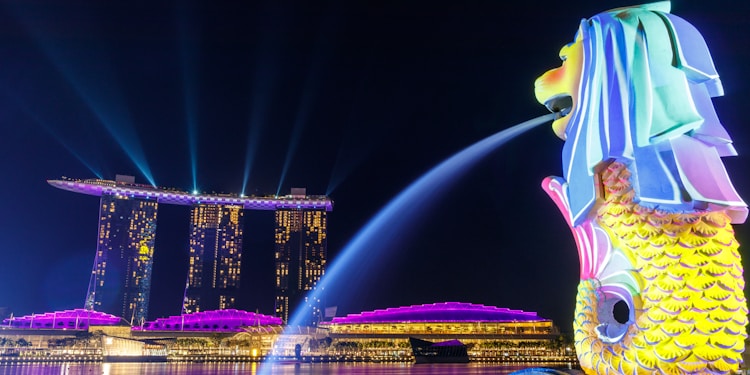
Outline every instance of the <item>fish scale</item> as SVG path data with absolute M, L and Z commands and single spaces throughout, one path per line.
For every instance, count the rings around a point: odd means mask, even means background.
M 630 173 L 625 164 L 614 162 L 603 172 L 604 202 L 597 212 L 596 222 L 607 232 L 614 247 L 625 251 L 640 274 L 651 276 L 644 279 L 642 310 L 636 313 L 636 320 L 622 340 L 616 343 L 604 343 L 597 336 L 598 282 L 594 279 L 583 280 L 579 284 L 575 319 L 575 343 L 584 369 L 589 375 L 622 372 L 636 374 L 728 374 L 737 369 L 743 352 L 748 309 L 743 290 L 744 286 L 737 243 L 728 217 L 721 211 L 702 211 L 670 213 L 641 206 L 633 202 L 633 190 L 625 183 L 629 178 Z M 679 241 L 674 241 L 674 233 L 679 233 Z M 610 188 L 607 182 L 615 182 L 615 188 Z M 649 231 L 642 230 L 644 224 L 648 224 Z M 611 346 L 614 350 L 600 350 Z M 622 225 L 625 219 L 629 225 Z

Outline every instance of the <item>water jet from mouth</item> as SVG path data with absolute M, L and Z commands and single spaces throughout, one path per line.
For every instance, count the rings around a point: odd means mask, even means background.
M 553 120 L 555 116 L 554 112 L 518 124 L 489 136 L 456 153 L 424 174 L 395 197 L 386 205 L 364 226 L 355 235 L 331 264 L 314 289 L 307 294 L 307 301 L 317 301 L 324 290 L 335 282 L 343 271 L 350 268 L 354 260 L 362 261 L 368 252 L 380 257 L 386 255 L 377 251 L 377 248 L 388 249 L 390 243 L 397 240 L 409 227 L 410 223 L 417 222 L 417 217 L 429 203 L 433 202 L 446 192 L 453 183 L 472 166 L 508 141 L 540 125 Z M 289 319 L 286 330 L 295 329 L 306 319 L 301 308 L 297 309 Z M 274 360 L 268 360 L 261 365 L 258 373 L 262 375 L 270 373 Z M 350 285 L 349 290 L 358 289 Z M 346 296 L 336 295 L 339 299 Z

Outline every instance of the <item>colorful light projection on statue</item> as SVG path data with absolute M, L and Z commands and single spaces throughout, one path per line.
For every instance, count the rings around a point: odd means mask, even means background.
M 729 374 L 739 367 L 746 337 L 747 313 L 742 265 L 731 224 L 745 222 L 748 208 L 733 188 L 720 157 L 736 155 L 730 137 L 718 120 L 710 98 L 724 94 L 704 39 L 692 25 L 670 13 L 669 1 L 607 11 L 582 21 L 574 41 L 561 50 L 562 67 L 545 72 L 536 82 L 536 98 L 559 115 L 552 128 L 565 142 L 563 149 L 564 178 L 549 177 L 542 184 L 564 215 L 573 233 L 578 249 L 581 267 L 574 326 L 576 350 L 582 367 L 589 374 L 619 373 L 624 374 Z

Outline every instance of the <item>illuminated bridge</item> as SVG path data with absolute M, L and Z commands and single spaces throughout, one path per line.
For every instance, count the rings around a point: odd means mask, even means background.
M 109 195 L 158 201 L 157 203 L 183 205 L 208 204 L 225 205 L 241 205 L 244 209 L 257 210 L 306 209 L 332 211 L 333 203 L 331 199 L 325 196 L 298 196 L 293 194 L 286 196 L 265 196 L 261 197 L 224 194 L 192 194 L 188 192 L 172 189 L 153 187 L 149 185 L 137 184 L 130 182 L 93 179 L 80 180 L 63 179 L 46 181 L 54 187 L 73 192 L 96 196 Z

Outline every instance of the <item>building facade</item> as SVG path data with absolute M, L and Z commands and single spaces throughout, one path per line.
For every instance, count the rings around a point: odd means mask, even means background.
M 288 322 L 290 315 L 300 308 L 305 308 L 302 322 L 297 322 L 304 325 L 316 325 L 322 316 L 321 310 L 322 304 L 321 299 L 311 300 L 307 296 L 308 292 L 314 289 L 325 271 L 327 259 L 327 221 L 326 210 L 283 209 L 275 211 L 275 265 L 276 291 L 275 312 L 276 316 L 281 317 L 284 322 Z
M 193 313 L 202 311 L 231 309 L 235 306 L 240 285 L 240 276 L 243 230 L 243 213 L 242 206 L 234 205 L 220 205 L 198 204 L 191 207 L 189 254 L 189 266 L 184 300 L 183 313 Z
M 115 180 L 91 179 L 82 180 L 65 178 L 47 181 L 51 186 L 68 191 L 101 197 L 96 255 L 84 306 L 89 311 L 100 311 L 118 316 L 135 325 L 139 325 L 147 318 L 156 232 L 158 203 L 191 207 L 189 257 L 186 286 L 183 297 L 182 312 L 188 313 L 235 308 L 240 284 L 240 276 L 244 210 L 276 210 L 275 313 L 285 321 L 300 303 L 309 308 L 309 318 L 302 324 L 317 323 L 321 315 L 321 301 L 305 301 L 307 292 L 315 288 L 326 267 L 326 214 L 333 209 L 333 201 L 325 196 L 307 196 L 304 189 L 292 189 L 292 194 L 281 196 L 249 196 L 241 195 L 192 193 L 176 189 L 137 184 L 132 176 L 117 175 Z
M 125 195 L 114 195 L 102 194 L 100 202 L 100 209 L 96 255 L 85 302 L 85 308 L 122 317 L 133 324 L 138 324 L 147 318 L 156 231 L 158 203 L 154 200 L 133 198 Z
M 352 314 L 321 323 L 320 327 L 326 329 L 330 338 L 328 351 L 338 354 L 349 354 L 376 357 L 410 357 L 412 353 L 409 338 L 415 338 L 435 342 L 458 340 L 468 347 L 468 356 L 475 361 L 517 361 L 564 360 L 571 357 L 573 353 L 566 349 L 558 329 L 551 320 L 540 317 L 534 312 L 459 302 L 438 303 L 398 307 Z
M 460 302 L 445 302 L 389 308 L 338 317 L 320 323 L 317 327 L 296 327 L 286 330 L 280 317 L 233 309 L 208 311 L 164 317 L 132 327 L 123 324 L 122 319 L 114 315 L 78 309 L 7 318 L 2 320 L 3 336 L 17 342 L 23 338 L 28 344 L 29 354 L 20 356 L 26 361 L 50 361 L 50 354 L 61 354 L 69 357 L 71 349 L 93 356 L 89 361 L 111 352 L 125 350 L 132 355 L 159 355 L 179 361 L 256 361 L 267 355 L 294 356 L 300 351 L 303 356 L 329 356 L 357 361 L 396 361 L 411 362 L 415 360 L 410 344 L 410 337 L 433 342 L 459 341 L 466 346 L 470 360 L 478 362 L 544 362 L 577 363 L 571 341 L 562 336 L 553 322 L 532 312 Z M 14 345 L 12 352 L 19 353 Z

